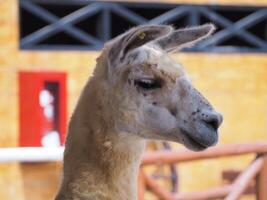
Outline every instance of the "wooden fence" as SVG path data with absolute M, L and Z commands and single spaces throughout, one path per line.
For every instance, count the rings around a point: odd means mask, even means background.
M 255 142 L 257 143 L 235 144 L 213 147 L 201 152 L 193 152 L 188 150 L 172 151 L 160 151 L 146 152 L 143 157 L 138 183 L 139 193 L 138 191 L 139 200 L 144 200 L 144 194 L 146 189 L 150 190 L 153 193 L 160 199 L 165 200 L 202 200 L 219 198 L 223 198 L 226 200 L 238 200 L 248 187 L 252 180 L 256 179 L 256 195 L 258 200 L 267 200 L 267 142 Z M 254 154 L 255 158 L 244 171 L 240 173 L 238 177 L 231 184 L 209 189 L 203 191 L 187 193 L 172 193 L 165 189 L 159 186 L 157 182 L 153 177 L 148 175 L 144 172 L 143 168 L 149 165 L 175 164 L 178 163 L 204 159 L 209 159 L 232 156 L 244 155 L 245 154 Z M 63 147 L 55 148 L 31 147 L 33 148 L 26 147 L 24 148 L 0 148 L 0 163 L 19 162 L 33 163 L 61 161 L 64 148 Z
M 138 191 L 139 200 L 144 200 L 144 193 L 147 188 L 160 199 L 165 200 L 202 200 L 219 198 L 223 198 L 226 200 L 235 200 L 239 199 L 254 178 L 256 178 L 256 195 L 258 200 L 267 200 L 267 142 L 256 142 L 257 143 L 223 145 L 211 148 L 205 151 L 196 153 L 186 150 L 176 151 L 166 151 L 148 152 L 144 154 L 139 176 L 138 185 L 139 193 Z M 255 154 L 255 158 L 249 165 L 236 179 L 232 184 L 227 185 L 215 188 L 208 189 L 203 191 L 180 194 L 181 193 L 172 193 L 160 187 L 152 177 L 144 173 L 143 168 L 148 165 L 171 164 L 191 161 L 203 159 L 208 159 L 232 156 L 243 155 L 245 154 Z

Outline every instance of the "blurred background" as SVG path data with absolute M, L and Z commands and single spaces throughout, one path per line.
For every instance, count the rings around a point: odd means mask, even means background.
M 34 162 L 30 159 L 18 162 L 12 153 L 15 147 L 40 147 L 44 150 L 40 154 L 58 155 L 62 152 L 68 120 L 74 108 L 82 88 L 94 69 L 95 61 L 104 43 L 108 40 L 136 25 L 149 23 L 154 24 L 173 24 L 176 28 L 212 22 L 217 26 L 216 34 L 194 47 L 172 55 L 173 58 L 183 64 L 188 71 L 194 84 L 224 116 L 224 122 L 220 130 L 220 146 L 239 143 L 247 145 L 266 141 L 267 135 L 267 0 L 171 0 L 151 1 L 147 0 L 129 1 L 49 0 L 0 0 L 0 164 L 0 199 L 33 200 L 42 200 L 53 199 L 59 187 L 61 168 L 60 156 L 56 156 L 55 161 L 48 162 L 49 158 Z M 170 192 L 186 193 L 204 190 L 234 182 L 235 178 L 248 166 L 255 157 L 254 153 L 232 157 L 224 157 L 171 164 L 161 164 L 144 167 L 143 171 L 151 177 L 162 188 Z M 170 143 L 152 142 L 148 146 L 149 151 L 165 150 L 169 151 L 184 150 L 182 146 Z M 241 199 L 256 199 L 257 185 L 252 180 Z M 163 198 L 156 195 L 148 184 L 140 198 L 151 200 Z M 38 160 L 38 150 L 33 160 Z M 50 152 L 50 148 L 59 150 Z

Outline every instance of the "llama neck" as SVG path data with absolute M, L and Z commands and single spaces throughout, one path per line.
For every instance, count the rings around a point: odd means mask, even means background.
M 133 200 L 137 198 L 137 178 L 140 162 L 140 158 L 145 146 L 145 142 L 139 138 L 128 133 L 118 132 L 107 126 L 105 121 L 96 114 L 99 112 L 97 105 L 93 105 L 95 102 L 90 100 L 90 106 L 88 106 L 88 98 L 84 93 L 79 102 L 71 120 L 69 130 L 64 157 L 64 177 L 62 186 L 59 194 L 57 200 L 84 199 L 99 199 L 107 200 L 111 199 L 122 200 Z

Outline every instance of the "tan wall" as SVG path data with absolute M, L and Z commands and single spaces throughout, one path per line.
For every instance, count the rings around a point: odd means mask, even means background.
M 191 75 L 193 82 L 205 95 L 224 115 L 225 120 L 221 130 L 220 144 L 261 140 L 267 140 L 267 56 L 264 54 L 259 55 L 255 54 L 223 54 L 181 54 L 173 55 L 174 59 L 178 60 L 185 65 Z M 58 70 L 67 72 L 68 76 L 68 110 L 70 114 L 74 107 L 82 87 L 88 77 L 91 73 L 95 64 L 95 59 L 99 53 L 95 52 L 66 52 L 62 51 L 58 52 L 40 51 L 22 51 L 18 49 L 18 21 L 17 0 L 0 1 L 0 95 L 0 147 L 12 146 L 16 146 L 18 142 L 18 91 L 17 72 L 20 70 Z M 178 165 L 180 180 L 180 191 L 191 191 L 218 185 L 222 183 L 221 174 L 222 169 L 234 168 L 241 169 L 249 162 L 250 156 L 246 156 L 239 159 L 223 159 L 208 161 L 200 161 L 192 163 Z M 22 177 L 29 177 L 27 167 L 16 164 L 0 164 L 0 199 L 9 199 L 24 200 L 29 199 L 28 193 L 23 186 L 25 185 L 25 179 Z M 43 173 L 48 173 L 53 165 L 49 165 L 42 168 Z M 55 175 L 55 181 L 59 180 Z

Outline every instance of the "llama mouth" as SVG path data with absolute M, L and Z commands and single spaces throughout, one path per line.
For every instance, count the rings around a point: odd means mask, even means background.
M 201 151 L 209 147 L 208 145 L 205 145 L 196 139 L 189 135 L 191 134 L 184 130 L 181 131 L 183 136 L 182 139 L 182 143 L 189 149 L 195 151 Z

